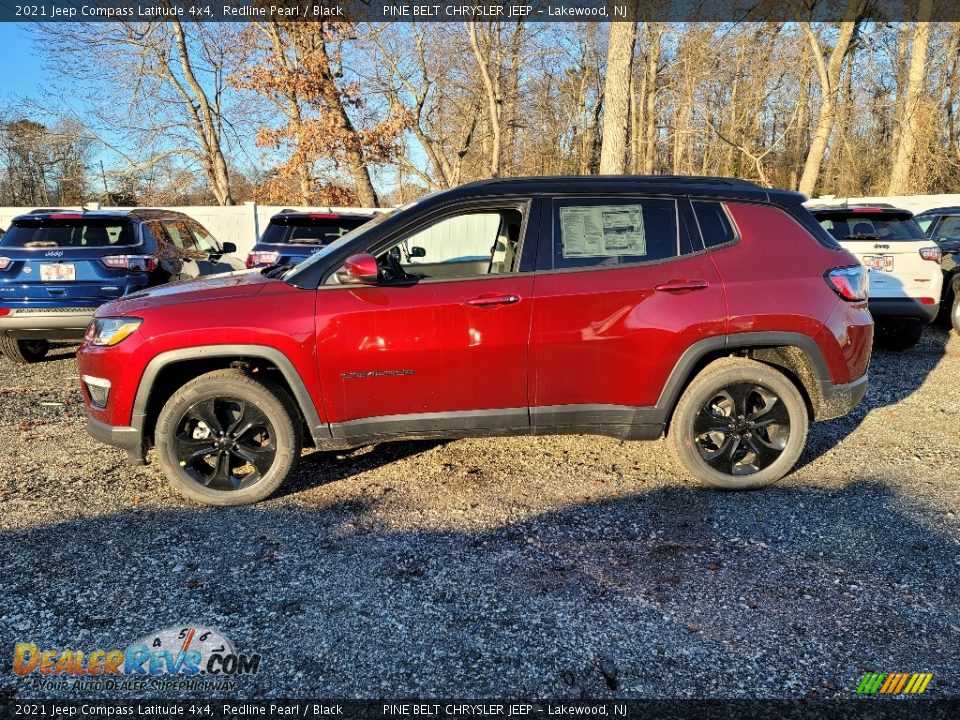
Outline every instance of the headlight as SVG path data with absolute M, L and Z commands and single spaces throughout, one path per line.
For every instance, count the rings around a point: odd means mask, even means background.
M 101 346 L 112 346 L 119 343 L 135 331 L 142 324 L 142 319 L 124 317 L 114 318 L 106 317 L 104 318 L 95 318 L 88 328 L 84 340 L 92 345 Z

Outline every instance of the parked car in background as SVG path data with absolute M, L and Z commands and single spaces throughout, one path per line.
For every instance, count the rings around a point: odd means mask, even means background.
M 156 209 L 139 209 L 128 211 L 39 210 L 14 218 L 7 232 L 0 239 L 0 352 L 13 362 L 26 363 L 38 360 L 48 352 L 50 341 L 81 341 L 97 307 L 140 290 L 172 281 L 243 269 L 243 263 L 232 254 L 236 249 L 233 243 L 219 243 L 200 223 L 181 213 Z
M 869 272 L 869 308 L 876 322 L 877 341 L 891 350 L 904 350 L 915 346 L 921 337 L 924 326 L 934 320 L 939 308 L 942 280 L 939 264 L 941 255 L 939 248 L 928 240 L 910 212 L 889 205 L 810 206 L 809 210 L 823 227 L 845 248 L 855 255 Z
M 374 218 L 372 213 L 320 212 L 302 212 L 291 210 L 285 210 L 273 216 L 258 242 L 247 256 L 246 264 L 247 268 L 262 267 L 278 264 L 297 264 L 322 248 Z
M 867 308 L 866 270 L 801 205 L 804 196 L 728 179 L 651 176 L 492 179 L 433 194 L 383 216 L 331 243 L 299 265 L 206 279 L 129 296 L 100 308 L 77 357 L 91 435 L 125 449 L 133 462 L 143 462 L 150 445 L 175 489 L 197 502 L 223 506 L 254 502 L 272 493 L 294 469 L 304 441 L 330 450 L 401 438 L 591 433 L 637 440 L 669 436 L 669 445 L 687 472 L 708 485 L 738 489 L 768 485 L 789 472 L 805 446 L 809 421 L 838 417 L 853 408 L 865 394 L 874 326 Z
M 960 205 L 927 210 L 917 215 L 916 220 L 927 236 L 937 244 L 941 251 L 941 268 L 943 275 L 943 287 L 940 308 L 940 317 L 951 322 L 955 330 L 960 334 Z

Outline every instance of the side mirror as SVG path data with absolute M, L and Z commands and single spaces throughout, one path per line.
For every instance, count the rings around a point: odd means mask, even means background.
M 358 285 L 374 285 L 378 284 L 379 270 L 376 258 L 370 253 L 361 253 L 347 258 L 342 269 L 337 272 L 336 276 L 340 283 Z
M 422 258 L 426 256 L 426 250 L 422 247 L 418 246 L 414 246 L 410 249 L 409 258 Z
M 235 243 L 231 242 L 223 242 L 219 245 L 221 245 L 222 252 L 226 254 L 230 253 L 234 253 L 237 251 L 237 247 Z

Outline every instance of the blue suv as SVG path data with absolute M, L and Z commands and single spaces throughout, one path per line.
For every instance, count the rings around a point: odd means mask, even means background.
M 366 213 L 340 213 L 336 212 L 318 213 L 284 210 L 272 217 L 259 241 L 250 252 L 246 261 L 246 267 L 250 268 L 277 265 L 295 265 L 346 234 L 371 220 L 374 214 Z
M 229 254 L 237 251 L 234 243 L 218 243 L 200 223 L 181 213 L 157 209 L 137 209 L 129 211 L 38 211 L 14 218 L 0 240 L 0 352 L 13 362 L 27 363 L 39 360 L 49 351 L 50 341 L 81 341 L 94 312 L 100 305 L 145 288 L 172 281 L 243 269 L 242 261 Z

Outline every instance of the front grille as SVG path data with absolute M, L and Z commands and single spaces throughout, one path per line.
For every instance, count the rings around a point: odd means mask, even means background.
M 57 307 L 52 308 L 21 308 L 11 310 L 10 315 L 34 315 L 63 314 L 89 313 L 94 309 L 87 307 L 69 307 L 65 308 Z

